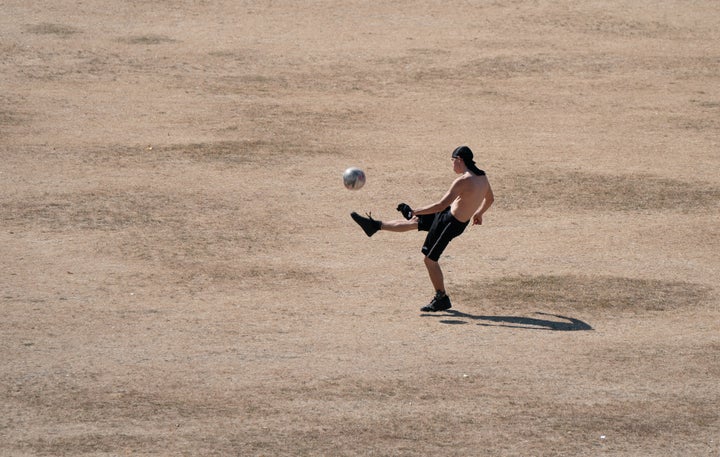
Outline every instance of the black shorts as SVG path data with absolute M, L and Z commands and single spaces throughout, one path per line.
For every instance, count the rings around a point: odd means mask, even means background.
M 422 248 L 422 253 L 432 260 L 437 262 L 440 256 L 452 239 L 463 233 L 469 222 L 460 222 L 450 213 L 450 206 L 443 211 L 438 213 L 418 216 L 418 231 L 427 231 L 428 233 Z

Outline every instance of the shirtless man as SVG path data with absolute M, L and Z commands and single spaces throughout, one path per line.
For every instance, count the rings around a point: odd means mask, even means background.
M 429 304 L 420 310 L 424 312 L 433 312 L 451 309 L 451 302 L 445 290 L 443 273 L 438 262 L 440 256 L 451 240 L 462 233 L 472 219 L 474 225 L 482 225 L 482 216 L 490 207 L 494 200 L 493 192 L 484 171 L 477 168 L 473 159 L 473 153 L 466 145 L 455 149 L 452 154 L 454 172 L 461 175 L 455 179 L 446 193 L 438 202 L 412 210 L 406 203 L 399 204 L 397 209 L 403 214 L 406 220 L 380 221 L 374 220 L 369 214 L 366 218 L 354 212 L 350 215 L 367 235 L 371 236 L 379 230 L 398 232 L 403 232 L 415 230 L 428 232 L 422 250 L 425 265 L 436 294 Z

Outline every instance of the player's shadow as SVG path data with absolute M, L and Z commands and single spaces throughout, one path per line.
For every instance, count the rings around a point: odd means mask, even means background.
M 470 319 L 474 321 L 479 321 L 476 325 L 516 328 L 534 330 L 569 331 L 588 331 L 593 329 L 590 325 L 580 320 L 574 318 L 553 314 L 538 312 L 534 314 L 546 317 L 540 318 L 512 316 L 492 316 L 474 315 L 451 309 L 446 311 L 447 314 L 432 314 L 439 317 L 446 317 L 450 315 L 457 318 Z M 446 320 L 440 320 L 440 322 L 446 324 L 464 324 L 468 322 L 462 320 Z M 423 314 L 429 317 L 431 314 Z

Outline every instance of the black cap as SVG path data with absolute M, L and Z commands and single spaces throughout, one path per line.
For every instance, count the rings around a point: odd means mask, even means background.
M 466 146 L 460 146 L 455 149 L 452 154 L 452 158 L 461 158 L 466 163 L 474 163 L 473 158 L 473 154 L 470 148 Z
M 485 174 L 483 170 L 478 169 L 473 159 L 473 154 L 470 148 L 466 146 L 460 146 L 455 149 L 452 154 L 452 158 L 461 158 L 468 169 L 476 175 L 480 176 Z

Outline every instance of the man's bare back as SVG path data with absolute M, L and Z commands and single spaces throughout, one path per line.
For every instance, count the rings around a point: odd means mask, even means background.
M 486 175 L 482 170 L 476 169 L 477 174 L 470 171 L 461 159 L 453 158 L 453 165 L 455 172 L 462 175 L 455 179 L 447 192 L 438 202 L 415 210 L 413 215 L 436 213 L 450 206 L 452 215 L 459 221 L 464 223 L 472 220 L 474 225 L 482 224 L 482 215 L 494 201 L 493 193 Z
M 485 200 L 490 190 L 489 181 L 485 175 L 477 176 L 470 172 L 466 172 L 454 181 L 450 189 L 455 188 L 457 195 L 451 205 L 451 212 L 455 218 L 462 222 L 467 222 L 474 216 Z

